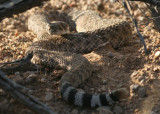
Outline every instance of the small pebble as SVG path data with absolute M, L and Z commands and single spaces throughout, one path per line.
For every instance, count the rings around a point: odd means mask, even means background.
M 35 92 L 32 90 L 28 90 L 28 94 L 31 95 Z
M 155 67 L 154 66 L 153 71 L 158 72 L 160 69 L 159 67 Z
M 88 114 L 86 110 L 83 110 L 79 113 L 82 114 Z
M 145 17 L 139 16 L 138 20 L 141 21 L 142 21 L 146 18 Z
M 104 0 L 104 4 L 106 2 L 108 2 L 108 0 Z
M 15 72 L 14 75 L 19 76 L 20 76 L 20 73 L 19 72 Z
M 72 114 L 78 114 L 78 110 L 77 109 L 73 109 L 71 113 Z
M 9 102 L 5 99 L 4 100 L 0 102 L 0 110 L 8 110 L 9 106 Z
M 143 76 L 139 76 L 138 79 L 138 81 L 144 80 L 144 77 Z
M 154 28 L 151 28 L 153 27 L 147 26 L 144 28 L 144 32 L 142 33 L 147 34 L 147 32 L 152 31 L 150 30 Z
M 45 101 L 50 101 L 52 99 L 53 95 L 53 93 L 51 92 L 46 92 Z
M 106 91 L 106 87 L 104 85 L 101 87 L 101 91 L 105 92 Z
M 145 81 L 145 79 L 143 79 L 139 82 L 141 86 L 142 85 L 143 85 Z
M 123 114 L 123 109 L 119 106 L 115 106 L 114 109 L 114 114 Z
M 154 58 L 156 59 L 160 57 L 160 51 L 157 51 L 155 54 Z
M 54 76 L 59 77 L 57 76 L 61 76 L 66 72 L 63 70 L 54 70 L 53 73 Z
M 139 72 L 135 71 L 131 74 L 131 78 L 136 76 L 138 73 Z
M 105 85 L 107 84 L 107 80 L 103 80 L 102 84 L 103 82 L 103 85 Z
M 94 88 L 90 88 L 91 92 L 94 92 L 96 90 Z
M 115 0 L 110 0 L 111 3 L 115 3 L 117 1 Z
M 105 106 L 101 106 L 103 107 L 99 107 L 96 109 L 98 112 L 98 114 L 113 114 L 113 112 L 111 112 L 109 107 Z
M 39 81 L 43 83 L 47 81 L 46 80 L 45 78 L 41 78 L 43 79 L 39 79 L 41 80 Z
M 18 72 L 16 72 L 13 78 L 14 81 L 18 83 L 23 83 L 25 81 L 23 79 Z
M 10 103 L 16 103 L 16 99 L 11 98 L 9 102 Z
M 0 93 L 3 93 L 5 91 L 2 89 L 0 89 Z
M 159 114 L 153 111 L 151 111 L 150 114 Z
M 82 8 L 82 10 L 87 10 L 88 9 L 88 5 L 84 5 Z
M 114 54 L 110 52 L 107 53 L 109 54 L 107 54 L 109 58 L 113 58 L 114 56 Z
M 9 25 L 5 28 L 8 29 L 14 29 L 15 26 L 13 25 Z
M 88 0 L 86 1 L 88 5 L 92 3 L 92 0 Z
M 26 83 L 32 83 L 36 82 L 37 78 L 37 75 L 33 74 L 29 75 L 26 79 Z
M 117 10 L 116 13 L 118 15 L 122 15 L 124 10 L 122 9 L 124 8 Z

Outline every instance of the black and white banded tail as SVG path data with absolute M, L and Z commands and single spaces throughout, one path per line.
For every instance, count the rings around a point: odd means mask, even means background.
M 74 88 L 71 84 L 67 83 L 65 83 L 62 88 L 60 92 L 60 93 L 64 100 L 72 104 L 83 107 L 93 107 L 91 108 L 102 106 L 108 106 L 114 104 L 115 102 L 125 98 L 128 96 L 128 91 L 124 88 L 119 89 L 114 91 L 110 93 L 100 94 L 91 94 L 83 92 L 81 92 Z

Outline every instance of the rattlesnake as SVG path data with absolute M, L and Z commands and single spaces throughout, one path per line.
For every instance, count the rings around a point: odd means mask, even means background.
M 80 106 L 93 107 L 105 105 L 110 105 L 117 101 L 118 101 L 122 98 L 126 97 L 127 93 L 126 89 L 122 88 L 114 91 L 108 94 L 107 93 L 103 94 L 90 94 L 83 92 L 78 91 L 75 87 L 76 87 L 90 77 L 93 70 L 93 66 L 90 63 L 82 54 L 88 53 L 99 46 L 109 41 L 113 48 L 117 48 L 122 45 L 128 42 L 128 38 L 130 37 L 131 33 L 131 28 L 128 22 L 123 20 L 117 19 L 103 19 L 97 12 L 91 11 L 73 11 L 67 15 L 76 23 L 67 23 L 73 28 L 73 24 L 75 24 L 76 30 L 78 32 L 70 33 L 69 30 L 69 26 L 64 22 L 55 22 L 56 21 L 50 22 L 51 21 L 46 13 L 36 13 L 29 17 L 28 22 L 28 28 L 34 32 L 37 36 L 36 41 L 31 44 L 27 49 L 26 54 L 33 53 L 33 58 L 32 56 L 31 62 L 35 64 L 47 66 L 54 68 L 57 67 L 61 67 L 67 70 L 67 72 L 63 74 L 62 78 L 61 78 L 59 86 L 61 95 L 64 100 L 76 105 Z

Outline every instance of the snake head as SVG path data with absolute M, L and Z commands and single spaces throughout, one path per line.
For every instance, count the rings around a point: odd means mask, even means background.
M 47 27 L 48 30 L 46 31 L 48 31 L 50 35 L 61 35 L 66 34 L 70 32 L 69 29 L 69 25 L 67 23 L 60 21 L 53 21 L 48 24 L 48 29 Z

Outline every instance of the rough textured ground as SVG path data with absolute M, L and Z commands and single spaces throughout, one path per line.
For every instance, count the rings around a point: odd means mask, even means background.
M 147 21 L 135 4 L 138 4 L 139 7 L 144 10 L 146 15 L 150 17 L 150 15 L 146 7 L 143 3 L 136 2 L 132 3 L 133 7 L 133 12 L 136 17 L 141 25 L 140 30 L 145 40 L 147 45 L 147 49 L 150 51 L 149 55 L 145 55 L 142 45 L 136 32 L 133 27 L 133 34 L 130 38 L 129 44 L 122 47 L 117 50 L 112 49 L 109 45 L 103 48 L 96 50 L 89 54 L 84 55 L 90 61 L 97 66 L 97 69 L 89 79 L 78 88 L 83 89 L 88 92 L 100 93 L 119 88 L 120 87 L 125 87 L 130 89 L 130 97 L 127 99 L 116 104 L 116 106 L 111 108 L 105 107 L 97 108 L 93 109 L 87 108 L 82 108 L 67 104 L 60 97 L 57 86 L 58 86 L 58 82 L 64 71 L 55 69 L 50 73 L 42 72 L 33 72 L 29 71 L 23 72 L 17 72 L 12 75 L 8 75 L 8 77 L 21 84 L 33 90 L 32 95 L 36 96 L 40 100 L 50 106 L 53 110 L 63 114 L 98 114 L 96 113 L 104 114 L 108 112 L 108 114 L 110 110 L 116 114 L 160 114 L 160 85 L 160 76 L 160 38 L 159 40 L 160 35 L 154 28 L 153 23 L 145 24 Z M 116 2 L 113 0 L 103 2 L 103 3 L 98 0 L 54 0 L 50 0 L 52 1 L 45 2 L 43 6 L 33 8 L 21 14 L 15 15 L 11 18 L 6 18 L 0 22 L 0 62 L 5 62 L 15 60 L 23 57 L 26 49 L 36 36 L 32 32 L 27 29 L 26 24 L 29 15 L 30 15 L 35 11 L 60 10 L 66 12 L 68 12 L 73 9 L 80 9 L 84 10 L 89 9 L 95 10 L 101 13 L 104 18 L 118 18 L 129 19 L 129 17 L 125 10 L 120 3 Z M 17 101 L 12 98 L 7 93 L 0 89 L 0 113 L 11 114 L 33 114 L 35 113 L 25 107 Z

